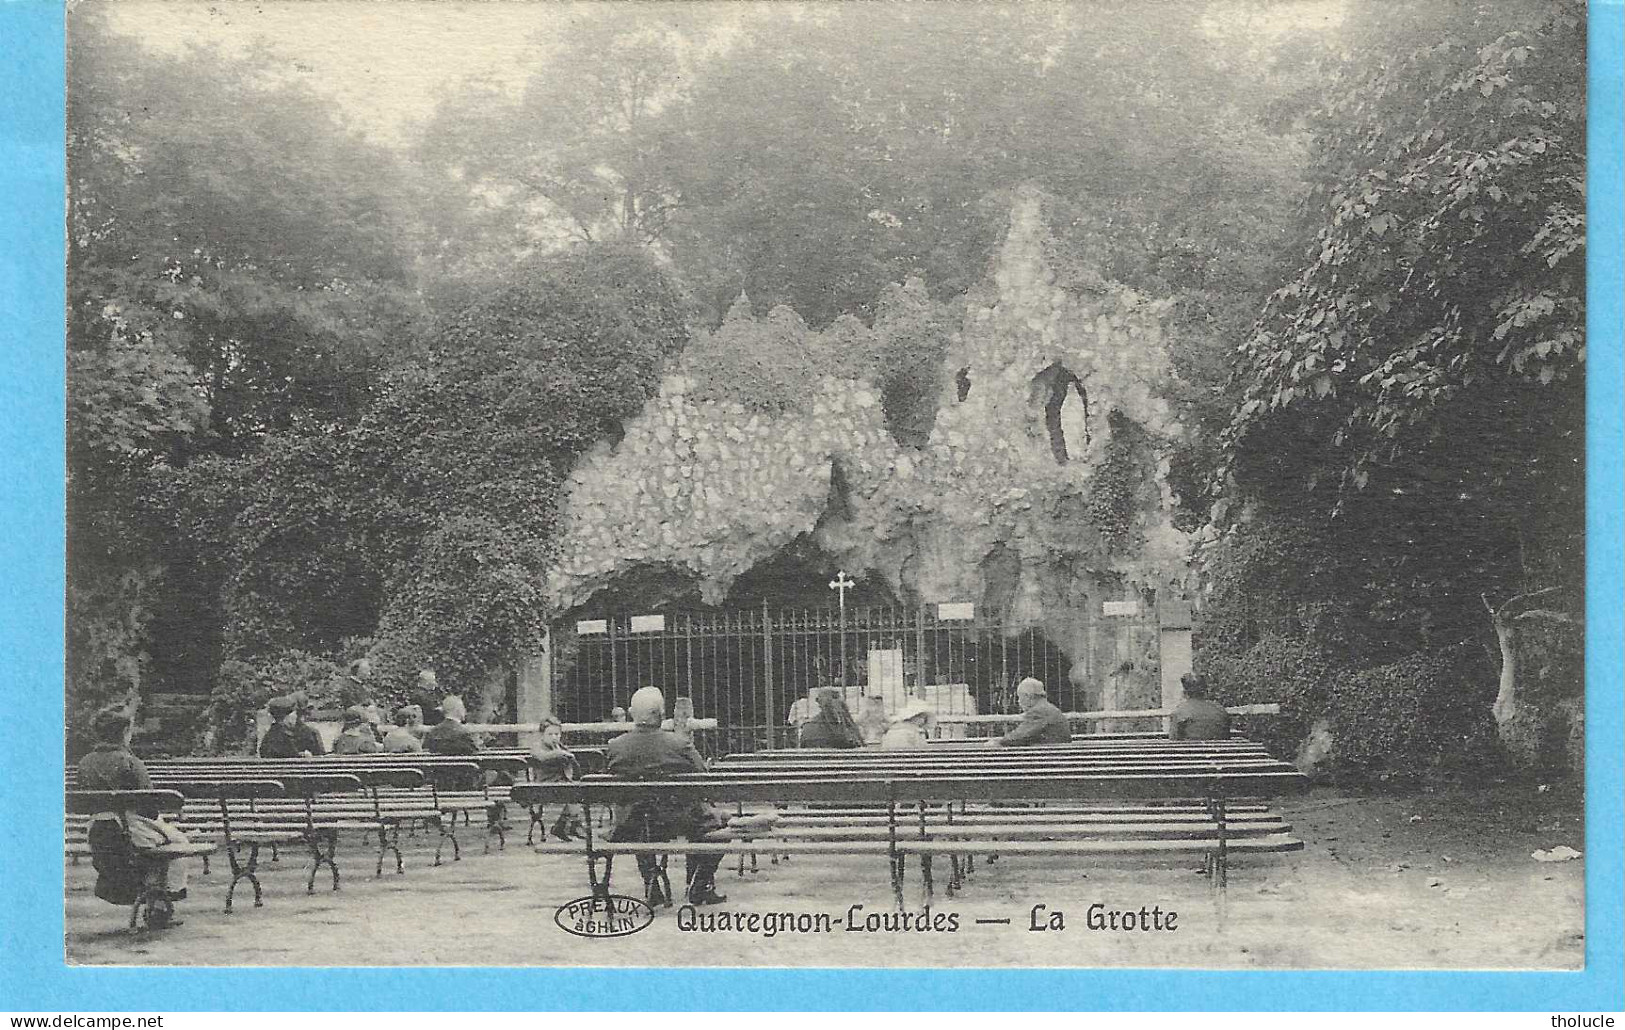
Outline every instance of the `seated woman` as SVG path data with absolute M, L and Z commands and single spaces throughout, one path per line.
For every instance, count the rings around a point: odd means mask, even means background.
M 385 734 L 382 744 L 383 751 L 387 753 L 398 753 L 417 752 L 422 750 L 421 734 L 418 729 L 422 726 L 423 713 L 421 707 L 415 704 L 408 704 L 397 709 L 393 715 L 394 726 Z
M 542 740 L 531 752 L 528 760 L 534 779 L 539 782 L 552 782 L 577 779 L 580 773 L 579 763 L 575 755 L 562 744 L 563 725 L 555 716 L 547 715 L 537 725 Z M 558 818 L 549 831 L 562 842 L 585 836 L 583 814 L 579 805 L 571 803 L 564 805 Z
M 368 754 L 380 751 L 380 746 L 367 719 L 365 710 L 360 705 L 352 705 L 343 712 L 343 726 L 333 745 L 332 754 L 336 755 L 357 754 Z
M 78 762 L 76 789 L 82 791 L 151 789 L 151 780 L 143 763 L 130 752 L 129 743 L 133 727 L 130 717 L 123 711 L 103 711 L 94 720 L 95 749 Z M 187 871 L 183 861 L 154 858 L 141 862 L 142 855 L 167 845 L 190 843 L 178 828 L 132 811 L 124 813 L 123 825 L 128 827 L 129 845 L 138 861 L 137 869 L 146 886 L 163 890 L 170 901 L 186 897 Z M 88 833 L 94 865 L 99 875 L 96 894 L 106 900 L 128 903 L 140 885 L 117 882 L 130 871 L 123 860 L 123 833 L 118 812 L 109 811 L 93 814 Z M 176 926 L 178 921 L 164 917 L 163 923 Z
M 816 711 L 800 728 L 799 746 L 803 748 L 826 748 L 847 749 L 859 747 L 864 743 L 862 733 L 852 717 L 839 691 L 833 688 L 824 688 L 812 693 Z
M 935 721 L 935 714 L 928 705 L 916 699 L 910 701 L 894 716 L 890 727 L 881 742 L 881 747 L 885 749 L 901 749 L 923 747 L 928 744 L 930 731 Z

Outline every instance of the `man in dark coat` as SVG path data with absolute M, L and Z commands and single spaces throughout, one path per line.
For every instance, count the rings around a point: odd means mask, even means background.
M 260 741 L 258 751 L 259 757 L 277 759 L 310 757 L 315 753 L 308 751 L 298 732 L 296 700 L 290 696 L 279 696 L 268 700 L 267 706 L 272 722 L 270 727 Z
M 614 777 L 631 780 L 657 780 L 680 774 L 706 771 L 706 763 L 692 744 L 661 728 L 665 710 L 664 695 L 656 688 L 646 687 L 634 692 L 628 706 L 634 729 L 610 741 L 606 750 L 608 773 Z M 612 841 L 669 840 L 681 836 L 693 841 L 726 824 L 707 805 L 699 801 L 678 805 L 651 799 L 618 808 Z M 727 899 L 716 892 L 715 877 L 722 855 L 697 855 L 687 857 L 687 902 L 696 905 L 716 904 Z M 639 855 L 638 863 L 649 891 L 651 905 L 667 901 L 657 881 L 658 863 L 653 856 Z
M 1170 714 L 1169 739 L 1180 740 L 1224 739 L 1230 736 L 1230 716 L 1226 709 L 1207 698 L 1208 686 L 1205 678 L 1194 673 L 1188 673 L 1180 678 L 1185 698 Z
M 1047 699 L 1045 685 L 1040 681 L 1029 676 L 1019 683 L 1016 690 L 1017 700 L 1022 709 L 1022 721 L 1001 737 L 992 742 L 999 746 L 1020 746 L 1071 743 L 1070 728 L 1064 713 Z
M 473 734 L 464 727 L 463 722 L 466 717 L 466 708 L 460 697 L 448 694 L 440 703 L 441 719 L 424 735 L 423 750 L 432 753 L 450 755 L 471 755 L 478 752 L 479 746 Z

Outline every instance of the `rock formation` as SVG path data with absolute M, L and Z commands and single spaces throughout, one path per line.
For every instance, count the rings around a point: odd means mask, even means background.
M 1167 482 L 1169 445 L 1179 431 L 1163 389 L 1172 375 L 1163 332 L 1169 304 L 1108 284 L 1084 292 L 1060 285 L 1048 260 L 1040 196 L 1022 191 L 989 279 L 964 298 L 961 327 L 946 342 L 936 421 L 923 448 L 901 445 L 888 430 L 878 388 L 867 381 L 830 375 L 796 385 L 794 403 L 763 412 L 705 390 L 696 364 L 681 365 L 618 442 L 590 453 L 572 474 L 560 561 L 547 586 L 558 612 L 576 609 L 621 576 L 682 571 L 705 603 L 722 603 L 735 579 L 805 534 L 848 571 L 882 577 L 896 596 L 914 601 L 968 600 L 1004 610 L 1013 624 L 1045 625 L 1059 613 L 1166 583 L 1184 571 L 1187 540 L 1170 522 L 1173 500 Z M 768 331 L 792 334 L 795 347 L 853 346 L 853 334 L 869 331 L 847 319 L 818 334 L 807 332 L 791 312 L 778 308 L 767 316 Z

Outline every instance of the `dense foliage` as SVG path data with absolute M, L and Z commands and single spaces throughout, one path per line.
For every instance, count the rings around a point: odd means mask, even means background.
M 200 555 L 220 568 L 225 670 L 238 669 L 215 693 L 221 708 L 260 703 L 280 677 L 250 674 L 259 667 L 307 668 L 309 656 L 374 657 L 377 693 L 391 701 L 404 697 L 419 668 L 434 667 L 443 686 L 475 699 L 496 670 L 536 651 L 550 611 L 541 590 L 552 555 L 561 483 L 579 453 L 617 429 L 653 391 L 658 372 L 686 341 L 684 301 L 644 255 L 591 249 L 526 264 L 503 287 L 427 336 L 417 357 L 379 375 L 373 400 L 350 425 L 269 437 L 250 457 L 193 463 L 177 477 L 177 498 L 190 505 L 192 519 L 179 527 Z
M 1334 93 L 1318 113 L 1304 265 L 1270 297 L 1254 332 L 1239 351 L 1236 405 L 1223 437 L 1214 520 L 1223 534 L 1210 548 L 1215 643 L 1239 653 L 1289 620 L 1361 671 L 1324 702 L 1333 715 L 1361 722 L 1360 742 L 1376 735 L 1362 717 L 1376 698 L 1411 703 L 1436 671 L 1464 666 L 1431 657 L 1466 644 L 1480 678 L 1463 688 L 1474 704 L 1427 707 L 1430 721 L 1458 730 L 1493 697 L 1496 633 L 1485 611 L 1532 590 L 1557 589 L 1556 608 L 1577 611 L 1582 583 L 1584 411 L 1584 23 L 1581 10 L 1563 3 L 1509 28 L 1504 19 L 1468 21 L 1459 36 L 1422 48 Z M 1576 662 L 1544 664 L 1570 695 L 1580 690 Z M 1388 745 L 1424 746 L 1407 736 Z
M 1043 196 L 1046 279 L 1076 298 L 1134 294 L 1165 304 L 1156 434 L 1178 441 L 1167 468 L 1138 424 L 1116 419 L 1090 498 L 1058 515 L 1111 548 L 1131 534 L 1147 461 L 1177 497 L 1176 525 L 1202 539 L 1205 662 L 1236 701 L 1282 693 L 1292 734 L 1323 720 L 1342 736 L 1345 765 L 1373 768 L 1382 753 L 1432 760 L 1475 736 L 1499 666 L 1498 721 L 1510 709 L 1507 654 L 1518 656 L 1524 706 L 1571 702 L 1579 687 L 1584 359 L 1584 8 L 1573 0 L 1351 5 L 1328 27 L 1275 0 L 1118 0 L 1066 5 L 666 5 L 657 19 L 583 9 L 538 35 L 520 88 L 462 82 L 393 146 L 368 138 L 270 46 L 160 53 L 114 31 L 107 7 L 70 11 L 68 389 L 68 697 L 73 734 L 96 706 L 158 692 L 208 695 L 222 741 L 241 734 L 243 711 L 294 685 L 347 700 L 338 672 L 367 654 L 380 697 L 398 697 L 425 664 L 448 686 L 475 692 L 535 645 L 548 614 L 542 587 L 558 560 L 560 489 L 581 455 L 623 434 L 667 372 L 763 421 L 806 417 L 821 377 L 867 381 L 879 390 L 890 436 L 912 462 L 940 422 L 958 370 L 945 364 L 1021 189 Z

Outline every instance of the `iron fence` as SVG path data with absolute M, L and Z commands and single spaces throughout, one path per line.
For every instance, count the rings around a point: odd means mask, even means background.
M 1155 607 L 1133 616 L 1104 617 L 1081 609 L 1046 618 L 1043 627 L 1011 622 L 1004 613 L 983 611 L 972 605 L 929 605 L 917 607 L 773 608 L 683 610 L 576 620 L 554 627 L 551 693 L 554 709 L 566 723 L 604 720 L 640 686 L 658 686 L 669 698 L 690 697 L 696 716 L 716 718 L 720 727 L 704 734 L 712 752 L 749 751 L 795 744 L 790 709 L 814 687 L 841 687 L 855 715 L 864 697 L 880 696 L 892 712 L 912 697 L 922 698 L 940 714 L 982 714 L 1015 712 L 1014 687 L 1025 676 L 1040 678 L 1062 710 L 1157 706 L 1160 700 Z

